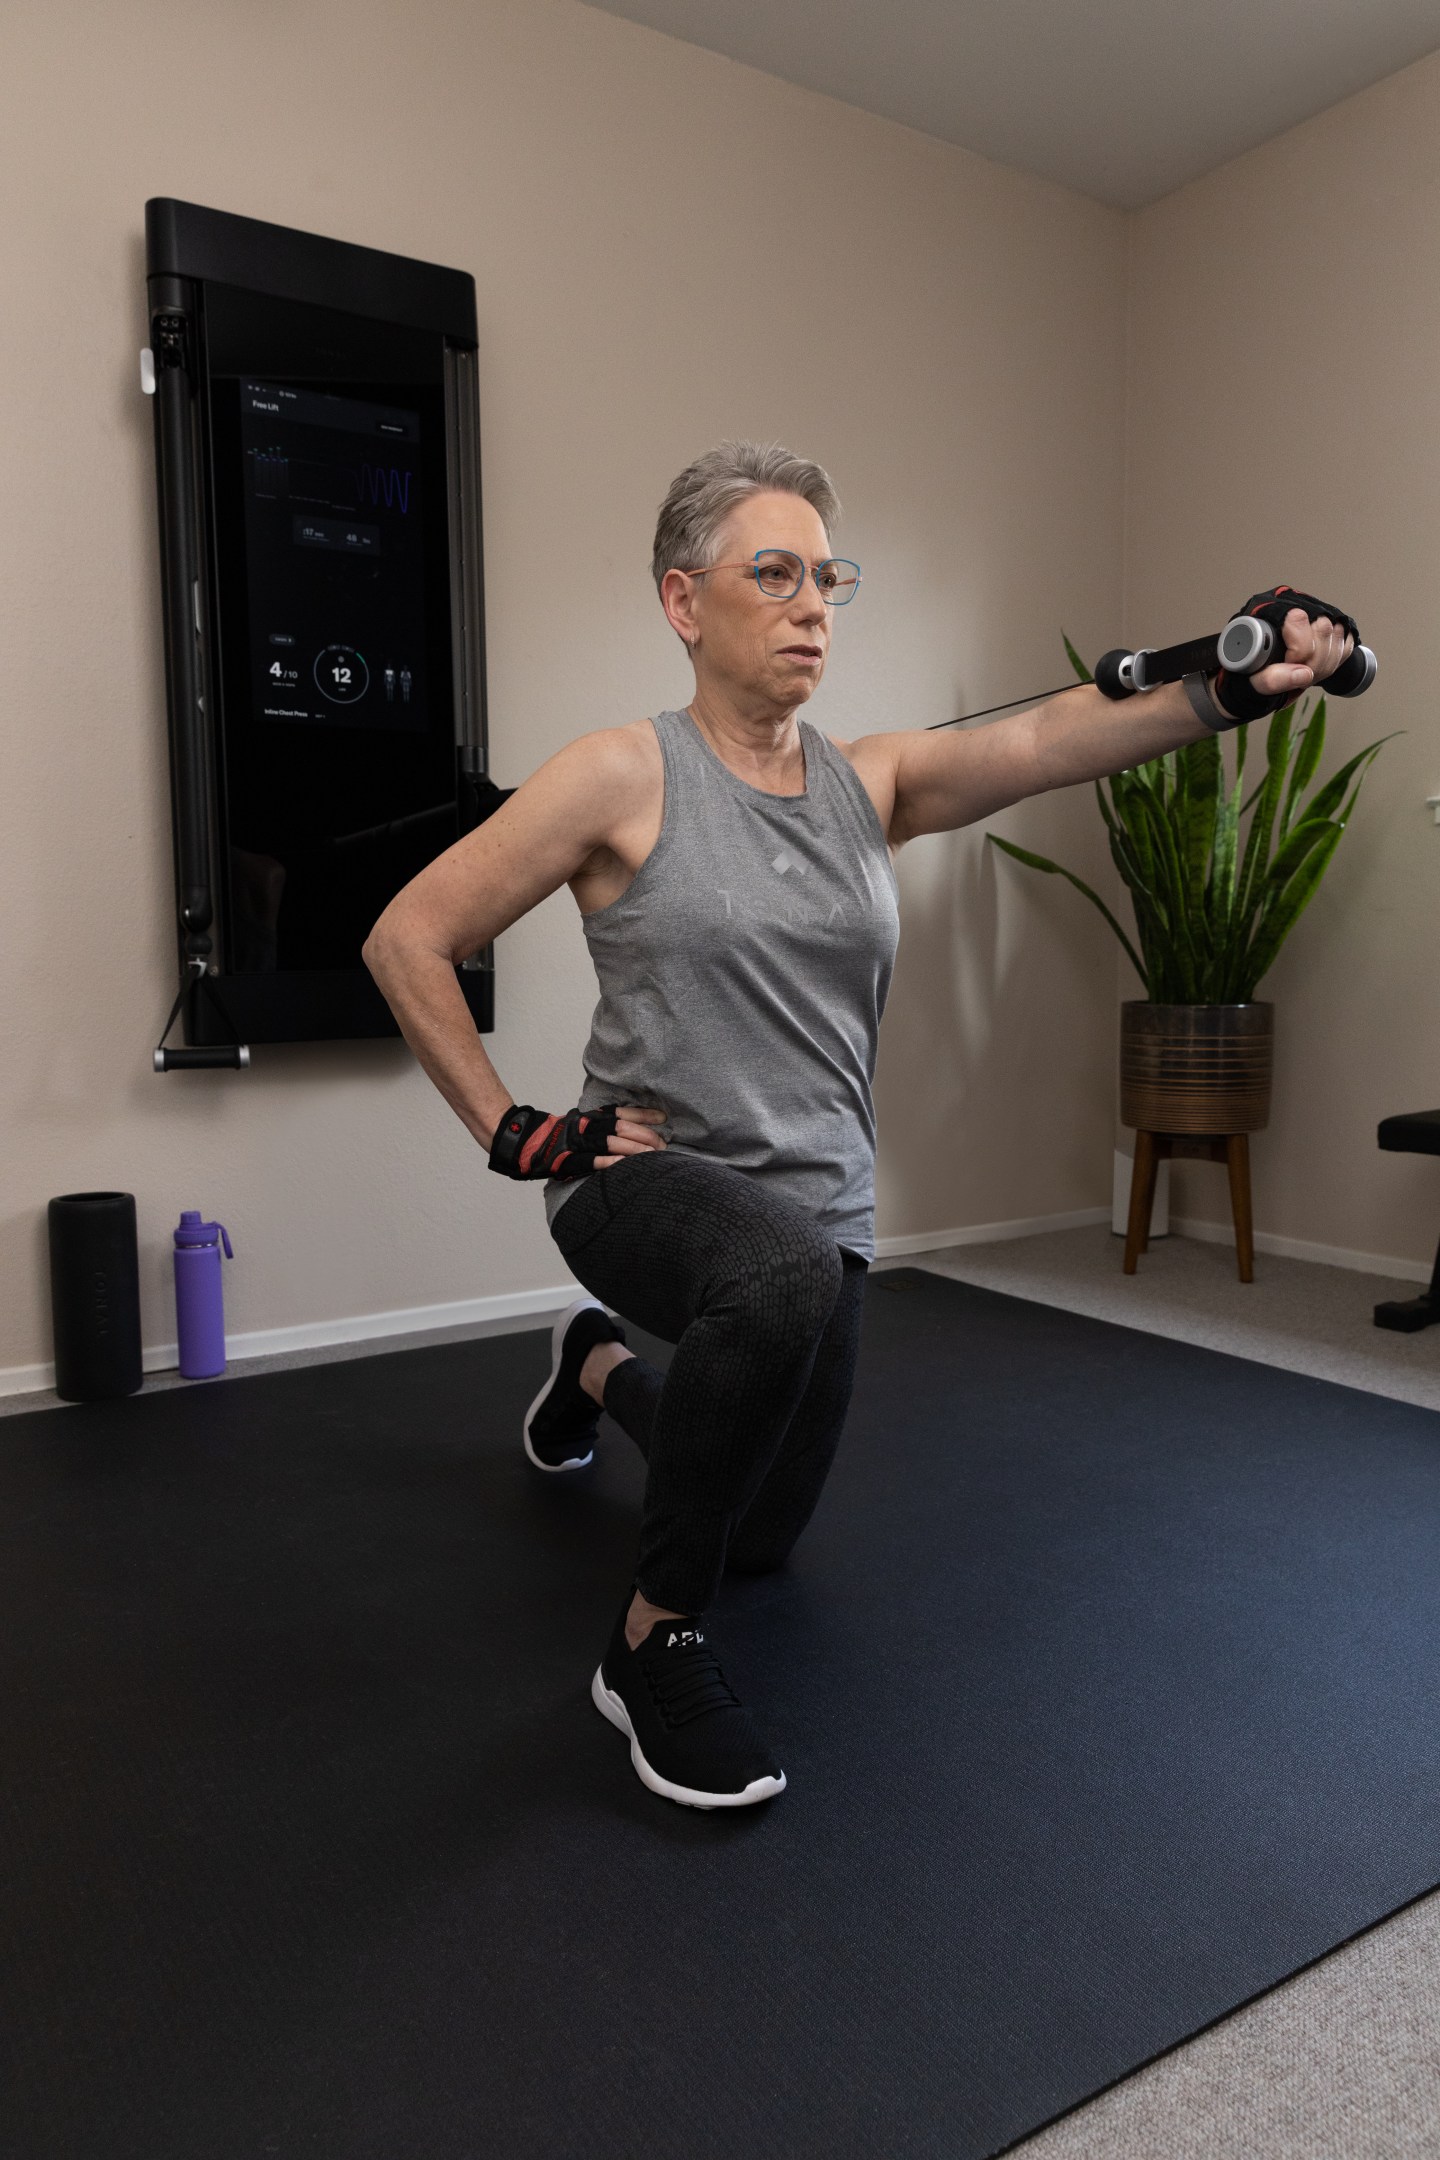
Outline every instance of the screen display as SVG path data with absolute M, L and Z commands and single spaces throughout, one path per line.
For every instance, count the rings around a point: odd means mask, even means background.
M 266 720 L 425 731 L 425 637 L 420 414 L 412 410 L 276 383 L 242 380 L 240 394 L 254 708 Z
M 210 475 L 214 508 L 212 609 L 221 693 L 219 786 L 229 897 L 221 927 L 225 972 L 357 969 L 364 939 L 392 896 L 458 836 L 457 777 L 450 618 L 443 338 L 434 334 L 212 285 L 205 296 Z

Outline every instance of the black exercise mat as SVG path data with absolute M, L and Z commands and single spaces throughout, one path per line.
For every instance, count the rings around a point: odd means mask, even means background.
M 872 1278 L 852 1428 L 815 1523 L 785 1574 L 727 1589 L 716 1637 L 779 1748 L 791 1789 L 770 1808 L 702 1815 L 650 1797 L 587 1689 L 629 1569 L 640 1463 L 611 1426 L 596 1474 L 546 1480 L 521 1460 L 517 1422 L 548 1364 L 543 1332 L 415 1351 L 13 1419 L 0 1426 L 0 1867 L 0 2150 L 14 2160 L 863 2160 L 968 2160 L 1012 2142 L 1425 1891 L 1440 1877 L 1440 1417 L 1412 1407 L 908 1270 Z

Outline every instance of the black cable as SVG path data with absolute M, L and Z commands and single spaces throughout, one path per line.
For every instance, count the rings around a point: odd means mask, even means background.
M 929 724 L 924 731 L 929 732 L 937 729 L 960 725 L 996 712 L 1019 706 L 1034 704 L 1059 695 L 1066 690 L 1083 686 L 1079 681 L 1072 681 L 1053 690 L 1011 700 L 947 721 Z

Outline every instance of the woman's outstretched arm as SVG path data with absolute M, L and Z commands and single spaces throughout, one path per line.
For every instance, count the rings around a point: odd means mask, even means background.
M 853 746 L 857 767 L 865 760 L 867 772 L 882 757 L 893 763 L 893 805 L 887 835 L 895 846 L 922 833 L 957 829 L 1031 795 L 1120 772 L 1202 738 L 1207 733 L 1178 682 L 1117 704 L 1090 684 L 1078 685 L 1018 715 L 969 732 L 909 731 L 867 738 Z M 1313 622 L 1297 608 L 1285 619 L 1286 656 L 1252 678 L 1262 694 L 1295 696 L 1332 674 L 1350 648 L 1350 638 L 1325 617 Z

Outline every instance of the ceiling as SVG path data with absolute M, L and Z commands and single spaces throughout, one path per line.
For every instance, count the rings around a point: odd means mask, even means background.
M 1142 206 L 1440 47 L 1440 0 L 622 0 L 591 0 L 606 10 L 1128 210 Z

